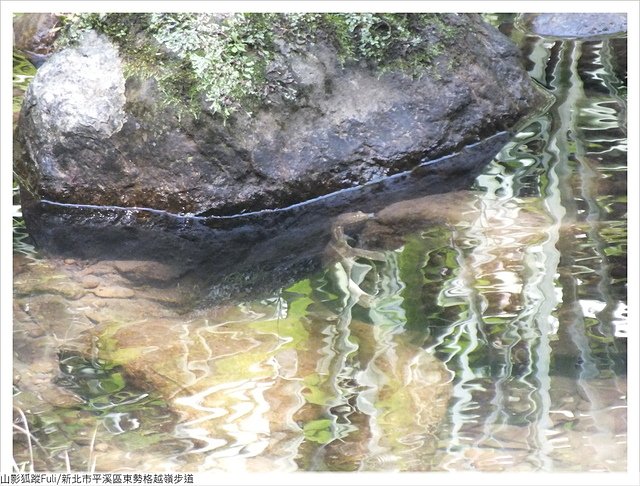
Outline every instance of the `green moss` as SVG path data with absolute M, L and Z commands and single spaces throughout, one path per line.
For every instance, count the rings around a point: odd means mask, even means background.
M 319 443 L 320 444 L 326 444 L 330 442 L 334 439 L 333 426 L 332 420 L 323 418 L 323 419 L 312 420 L 304 424 L 303 428 L 303 432 L 306 440 Z
M 341 63 L 365 61 L 382 72 L 397 68 L 415 77 L 431 71 L 434 61 L 443 51 L 443 46 L 455 38 L 458 29 L 444 22 L 440 14 L 395 14 L 349 13 L 332 14 L 304 13 L 275 14 L 271 13 L 234 14 L 195 13 L 99 14 L 71 14 L 65 17 L 65 30 L 58 43 L 67 45 L 79 39 L 85 29 L 93 29 L 108 36 L 120 47 L 126 77 L 155 78 L 167 104 L 186 109 L 196 115 L 204 101 L 211 112 L 226 118 L 239 109 L 246 110 L 270 92 L 280 91 L 285 100 L 297 96 L 294 89 L 266 76 L 267 67 L 276 54 L 275 40 L 284 39 L 295 51 L 321 40 L 335 44 Z

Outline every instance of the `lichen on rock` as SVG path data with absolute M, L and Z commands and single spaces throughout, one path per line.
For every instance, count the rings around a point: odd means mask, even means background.
M 38 101 L 26 108 L 32 118 L 40 117 L 42 125 L 61 135 L 68 133 L 81 133 L 99 138 L 108 138 L 121 128 L 125 120 L 125 83 L 120 60 L 117 50 L 108 39 L 88 30 L 79 46 L 61 52 L 43 66 L 30 86 L 29 96 Z M 66 74 L 66 64 L 73 65 L 76 70 L 76 77 L 71 81 Z M 56 84 L 57 90 L 55 94 L 47 89 L 48 84 Z
M 125 105 L 125 83 L 118 51 L 107 38 L 91 31 L 84 34 L 81 44 L 58 53 L 42 66 L 28 88 L 22 110 L 23 130 L 29 133 L 25 144 L 29 159 L 35 163 L 38 171 L 39 179 L 58 178 L 63 181 L 71 171 L 67 172 L 68 164 L 83 163 L 78 159 L 57 160 L 61 145 L 72 151 L 81 150 L 82 141 L 93 142 L 98 145 L 119 131 L 126 120 Z M 73 76 L 69 76 L 69 66 L 73 67 Z

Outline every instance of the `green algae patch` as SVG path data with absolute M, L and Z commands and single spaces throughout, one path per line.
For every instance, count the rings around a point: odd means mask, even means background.
M 314 442 L 321 444 L 325 444 L 332 441 L 334 437 L 332 430 L 333 421 L 329 419 L 318 419 L 305 423 L 303 429 L 305 439 Z
M 115 366 L 120 366 L 125 365 L 137 359 L 146 352 L 154 348 L 147 346 L 126 346 L 126 342 L 122 342 L 117 336 L 118 332 L 126 328 L 126 324 L 116 323 L 112 323 L 105 326 L 96 337 L 95 345 L 98 353 L 104 360 L 111 362 Z

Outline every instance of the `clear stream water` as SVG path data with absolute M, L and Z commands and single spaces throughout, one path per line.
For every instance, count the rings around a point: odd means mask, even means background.
M 437 220 L 411 229 L 380 249 L 366 244 L 370 227 L 350 235 L 351 248 L 339 245 L 322 269 L 265 297 L 224 304 L 190 302 L 188 287 L 176 282 L 171 269 L 143 262 L 45 258 L 32 247 L 16 212 L 14 238 L 14 458 L 17 471 L 547 471 L 625 471 L 627 435 L 626 146 L 626 80 L 617 74 L 614 38 L 568 40 L 543 38 L 522 32 L 505 16 L 501 27 L 522 47 L 530 74 L 556 98 L 547 112 L 529 122 L 486 167 L 471 189 L 439 204 Z M 13 58 L 16 99 L 30 75 L 20 58 Z

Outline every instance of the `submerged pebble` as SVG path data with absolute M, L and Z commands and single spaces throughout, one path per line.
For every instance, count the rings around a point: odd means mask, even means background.
M 136 293 L 131 289 L 123 287 L 96 287 L 98 288 L 92 289 L 92 293 L 97 296 L 103 298 L 132 298 Z

